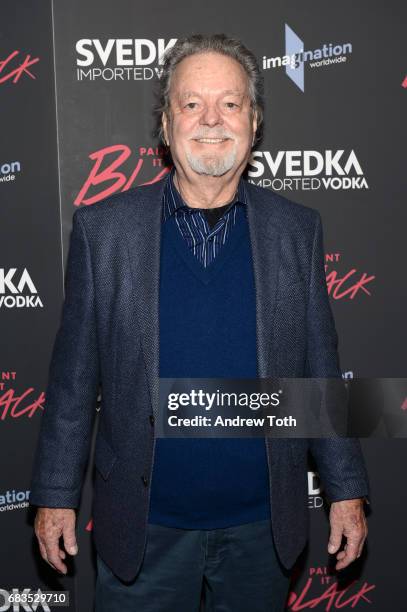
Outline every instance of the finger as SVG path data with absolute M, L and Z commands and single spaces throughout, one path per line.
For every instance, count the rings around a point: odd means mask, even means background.
M 47 554 L 45 546 L 42 542 L 39 541 L 39 545 L 40 551 L 41 556 L 47 564 L 55 570 L 56 570 L 55 566 L 48 560 Z
M 341 544 L 342 540 L 342 532 L 343 534 L 342 528 L 333 524 L 331 527 L 329 539 L 328 544 L 328 552 L 333 555 L 339 548 Z
M 38 540 L 39 544 L 40 553 L 42 558 L 47 562 L 48 562 L 48 559 L 45 546 L 43 542 L 40 540 Z
M 336 556 L 337 560 L 342 559 L 346 556 L 346 551 L 343 550 L 339 552 Z
M 361 555 L 363 551 L 363 549 L 367 535 L 367 530 L 366 530 L 364 535 L 360 543 L 359 549 L 358 552 L 357 557 L 358 559 Z
M 76 555 L 78 552 L 78 547 L 76 539 L 74 523 L 73 525 L 68 525 L 64 526 L 62 535 L 65 549 L 70 555 Z
M 361 545 L 363 542 L 364 537 L 363 532 L 359 534 L 359 535 L 347 538 L 347 549 L 350 554 L 356 558 L 360 549 Z
M 59 571 L 52 563 L 47 560 L 48 565 L 53 569 L 56 571 Z
M 344 552 L 345 553 L 340 559 L 337 565 L 336 564 L 336 569 L 341 569 L 347 566 L 356 559 L 360 541 L 359 538 L 352 540 L 348 538 L 347 544 L 346 544 Z
M 54 542 L 49 543 L 45 543 L 45 545 L 48 562 L 54 566 L 54 568 L 61 572 L 61 573 L 66 574 L 67 572 L 67 567 L 62 561 L 59 554 L 60 550 L 58 542 Z

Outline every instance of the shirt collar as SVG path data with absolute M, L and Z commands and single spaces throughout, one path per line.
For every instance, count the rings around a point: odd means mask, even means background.
M 186 210 L 194 210 L 186 204 L 179 193 L 174 184 L 175 166 L 170 171 L 164 191 L 163 204 L 163 222 L 177 211 L 178 209 L 183 208 Z M 240 178 L 236 195 L 234 199 L 230 204 L 230 208 L 227 209 L 228 212 L 233 205 L 237 203 L 245 205 L 247 204 L 244 182 L 243 178 Z

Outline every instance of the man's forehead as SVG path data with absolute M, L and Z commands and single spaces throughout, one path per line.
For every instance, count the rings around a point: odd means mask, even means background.
M 182 82 L 178 88 L 178 94 L 181 99 L 188 98 L 195 96 L 200 96 L 208 89 L 204 87 L 201 89 L 194 89 L 196 90 L 187 89 L 183 90 Z M 215 92 L 224 95 L 238 96 L 242 97 L 247 93 L 247 89 L 237 88 L 232 88 L 234 89 L 228 88 L 223 89 L 219 87 Z
M 240 94 L 244 93 L 248 87 L 248 77 L 242 65 L 234 58 L 217 53 L 211 52 L 206 53 L 201 53 L 186 57 L 176 66 L 171 78 L 171 88 L 183 93 L 191 91 L 198 93 L 205 87 L 212 89 L 215 87 L 226 91 L 231 90 Z

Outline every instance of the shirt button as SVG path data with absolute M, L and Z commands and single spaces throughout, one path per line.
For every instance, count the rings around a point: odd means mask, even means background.
M 141 478 L 142 481 L 145 486 L 149 485 L 148 484 L 148 478 L 144 475 L 142 475 Z
M 154 425 L 155 419 L 154 415 L 152 413 L 149 417 L 149 418 L 151 425 Z

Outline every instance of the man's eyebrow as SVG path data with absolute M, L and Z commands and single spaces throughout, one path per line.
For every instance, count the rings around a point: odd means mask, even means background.
M 228 89 L 230 90 L 225 90 L 221 92 L 221 95 L 229 95 L 244 96 L 244 92 L 240 91 L 242 90 L 238 90 Z M 182 99 L 186 99 L 190 97 L 197 96 L 199 97 L 201 94 L 198 92 L 192 91 L 187 91 L 180 95 L 181 100 Z
M 194 96 L 199 96 L 199 93 L 194 91 L 187 91 L 185 92 L 179 96 L 182 100 L 183 99 Z
M 232 90 L 226 90 L 223 92 L 221 92 L 225 95 L 231 95 L 242 96 L 246 93 L 240 90 L 236 90 L 230 89 Z

